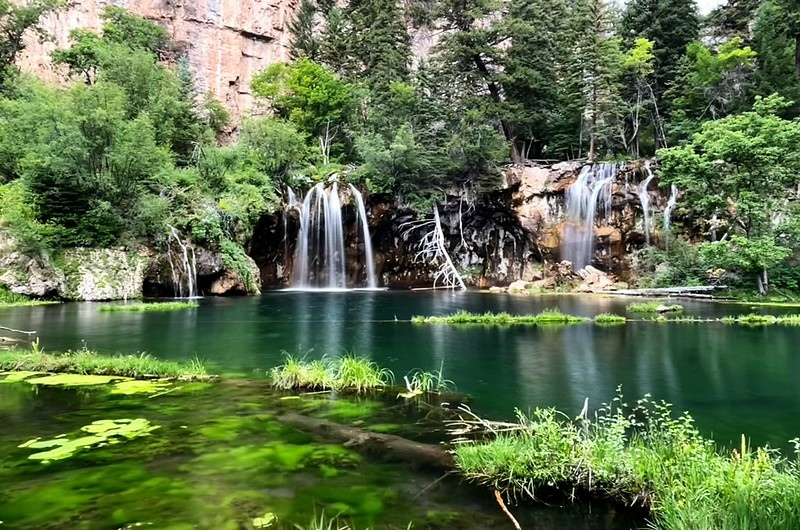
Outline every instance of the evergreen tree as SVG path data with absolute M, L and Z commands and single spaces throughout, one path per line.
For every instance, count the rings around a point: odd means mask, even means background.
M 674 76 L 688 44 L 699 38 L 699 24 L 696 4 L 694 0 L 631 0 L 624 11 L 621 23 L 621 33 L 627 47 L 631 48 L 636 38 L 646 38 L 654 44 L 652 53 L 655 57 L 653 76 L 653 86 L 659 105 L 663 106 L 663 95 Z
M 785 10 L 774 2 L 766 0 L 759 9 L 754 30 L 754 42 L 753 47 L 757 54 L 758 66 L 755 76 L 756 93 L 764 98 L 774 93 L 779 94 L 789 101 L 794 101 L 795 105 L 787 111 L 792 115 L 796 115 L 800 106 L 800 83 L 797 78 L 795 60 L 796 44 L 789 31 L 791 27 Z
M 346 12 L 352 28 L 353 43 L 350 49 L 360 67 L 359 77 L 372 91 L 374 97 L 380 98 L 394 81 L 407 81 L 409 77 L 411 58 L 410 38 L 405 24 L 404 13 L 397 0 L 351 0 Z
M 316 35 L 317 17 L 318 11 L 314 0 L 302 0 L 293 20 L 289 26 L 293 39 L 290 51 L 290 55 L 294 60 L 305 57 L 314 61 L 319 60 L 319 52 L 320 44 L 318 36 Z

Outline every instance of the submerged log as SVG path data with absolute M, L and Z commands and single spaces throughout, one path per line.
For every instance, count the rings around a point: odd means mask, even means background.
M 373 432 L 295 413 L 286 413 L 276 418 L 281 422 L 305 432 L 317 435 L 326 439 L 342 443 L 347 447 L 353 448 L 362 452 L 381 455 L 391 459 L 409 462 L 423 467 L 441 470 L 452 470 L 454 466 L 453 455 L 441 446 L 416 442 L 398 436 Z

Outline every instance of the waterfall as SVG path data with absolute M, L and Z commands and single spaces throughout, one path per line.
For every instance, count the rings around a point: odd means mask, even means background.
M 595 220 L 598 207 L 602 207 L 603 221 L 607 220 L 610 216 L 612 204 L 612 186 L 619 169 L 619 165 L 615 163 L 601 163 L 583 166 L 577 180 L 566 191 L 567 223 L 564 230 L 562 245 L 562 258 L 572 262 L 574 269 L 577 270 L 590 264 L 592 260 L 595 235 Z
M 648 186 L 655 176 L 650 167 L 650 163 L 648 160 L 645 164 L 645 169 L 648 175 L 644 181 L 640 185 L 638 195 L 641 205 L 643 213 L 643 228 L 645 235 L 647 245 L 650 245 L 651 220 L 651 214 L 649 210 L 650 202 L 650 197 L 647 190 Z
M 310 189 L 301 203 L 297 202 L 294 193 L 290 190 L 288 197 L 295 200 L 294 206 L 300 211 L 300 228 L 295 249 L 292 288 L 301 289 L 321 288 L 326 289 L 346 289 L 346 260 L 342 214 L 338 183 L 334 182 L 328 189 L 321 182 Z M 371 241 L 362 195 L 350 185 L 351 194 L 356 199 L 359 221 L 364 239 L 367 283 L 370 288 L 377 287 Z
M 197 296 L 197 285 L 196 259 L 194 248 L 185 244 L 181 238 L 179 232 L 175 228 L 170 226 L 167 255 L 172 275 L 172 277 L 175 297 L 187 297 L 191 298 Z M 173 240 L 180 250 L 180 263 L 176 263 L 169 248 L 169 244 Z
M 671 188 L 671 193 L 667 204 L 663 213 L 663 229 L 665 244 L 665 246 L 668 246 L 669 234 L 671 219 L 671 213 L 676 205 L 678 194 L 678 189 L 676 185 L 672 183 Z
M 367 283 L 369 288 L 377 288 L 377 282 L 374 267 L 374 257 L 372 247 L 371 236 L 370 236 L 367 216 L 362 194 L 350 183 L 349 188 L 356 201 L 359 217 L 358 221 L 362 229 L 362 236 L 364 241 L 365 255 L 365 260 L 367 272 Z

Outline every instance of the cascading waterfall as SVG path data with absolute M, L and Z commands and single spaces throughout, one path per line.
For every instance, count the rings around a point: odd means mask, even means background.
M 602 207 L 604 221 L 610 216 L 612 203 L 612 185 L 619 170 L 619 164 L 613 163 L 601 163 L 584 166 L 577 180 L 566 190 L 567 217 L 568 221 L 565 227 L 562 244 L 562 258 L 572 262 L 575 271 L 591 263 L 595 236 L 595 220 L 598 207 Z
M 300 210 L 300 227 L 294 257 L 292 288 L 301 289 L 321 288 L 326 289 L 347 289 L 345 266 L 346 259 L 342 218 L 342 206 L 340 201 L 338 184 L 334 182 L 328 189 L 321 182 L 309 190 L 302 202 L 298 201 L 293 191 L 289 190 L 288 195 L 290 206 Z M 350 192 L 357 202 L 358 217 L 363 233 L 368 287 L 375 288 L 377 284 L 374 268 L 374 259 L 364 203 L 361 195 L 354 187 L 350 186 Z
M 180 250 L 180 263 L 176 263 L 173 257 L 173 253 L 168 249 L 167 254 L 172 275 L 175 296 L 182 298 L 187 297 L 192 298 L 198 296 L 197 289 L 196 257 L 193 247 L 190 247 L 183 242 L 176 228 L 169 226 L 170 230 L 168 238 L 168 246 L 171 241 L 175 242 Z
M 650 197 L 647 188 L 655 176 L 651 169 L 649 160 L 645 164 L 645 169 L 648 175 L 644 181 L 640 185 L 638 195 L 643 213 L 643 228 L 647 245 L 650 245 L 651 222 L 650 203 Z
M 663 213 L 663 229 L 665 245 L 668 245 L 669 234 L 671 219 L 671 215 L 674 208 L 676 206 L 678 194 L 678 188 L 674 183 L 671 187 L 671 193 L 667 204 Z
M 374 259 L 371 238 L 367 221 L 366 210 L 362 194 L 350 183 L 349 189 L 356 201 L 361 229 L 364 242 L 366 267 L 367 273 L 367 283 L 369 288 L 373 289 L 377 287 L 377 282 L 374 267 Z

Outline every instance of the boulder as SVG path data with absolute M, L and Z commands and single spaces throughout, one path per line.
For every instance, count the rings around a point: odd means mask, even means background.
M 581 284 L 574 290 L 577 292 L 588 292 L 611 291 L 617 290 L 614 278 L 607 274 L 591 266 L 586 266 L 578 271 L 578 274 L 582 280 Z
M 508 290 L 510 292 L 519 292 L 527 290 L 532 283 L 522 280 L 517 280 L 509 285 Z
M 46 256 L 33 256 L 18 249 L 17 241 L 9 234 L 0 228 L 0 283 L 14 293 L 21 295 L 40 298 L 57 296 L 62 288 L 64 281 L 64 275 L 50 263 Z

